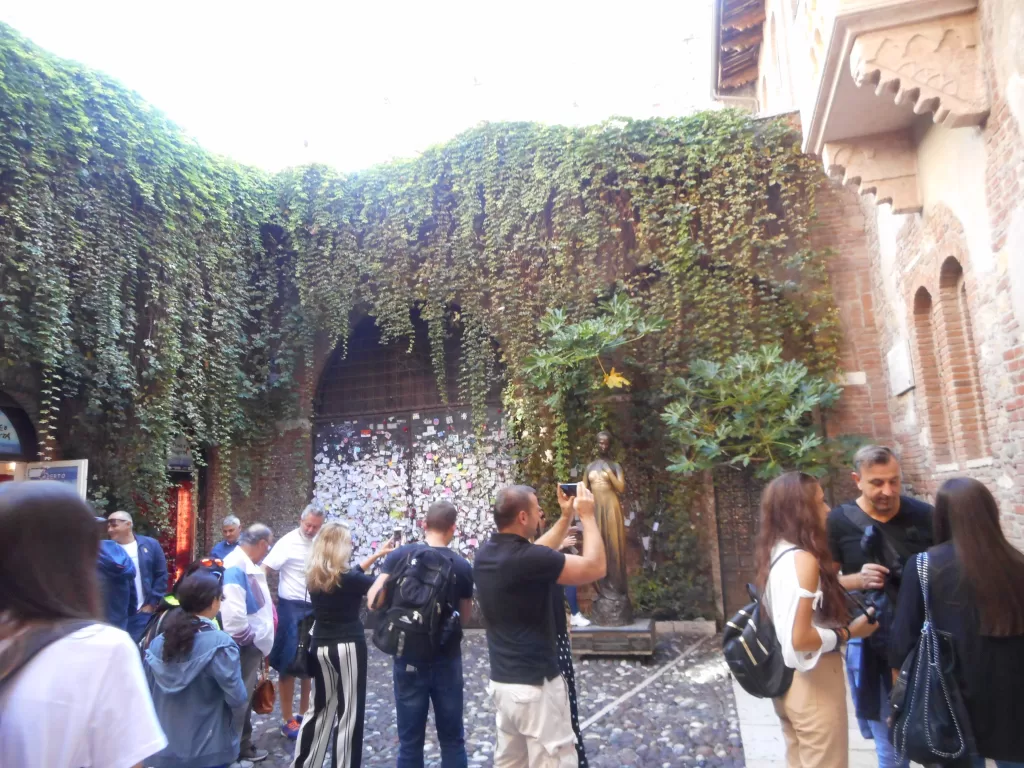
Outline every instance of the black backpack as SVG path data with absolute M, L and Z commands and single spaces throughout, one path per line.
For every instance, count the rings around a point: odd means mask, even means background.
M 451 560 L 427 544 L 413 549 L 391 575 L 385 585 L 384 605 L 380 612 L 372 638 L 374 645 L 384 653 L 413 662 L 426 662 L 431 660 L 447 645 L 461 636 L 459 616 L 453 605 L 455 573 Z
M 752 601 L 727 622 L 723 636 L 723 652 L 732 673 L 741 687 L 753 696 L 760 698 L 776 698 L 786 693 L 791 685 L 794 671 L 785 665 L 781 647 L 778 641 L 769 612 L 760 600 L 755 587 L 748 583 L 747 589 Z M 799 548 L 791 547 L 783 552 L 771 563 L 771 568 L 786 554 Z

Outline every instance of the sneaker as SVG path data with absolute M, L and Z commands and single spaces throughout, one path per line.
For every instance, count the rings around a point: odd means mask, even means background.
M 580 613 L 576 613 L 571 616 L 570 622 L 572 626 L 577 627 L 586 627 L 590 625 L 591 621 L 585 617 Z
M 239 762 L 247 762 L 254 763 L 263 761 L 268 757 L 269 753 L 267 750 L 257 748 L 253 745 L 249 745 L 248 748 L 244 748 L 240 751 L 239 758 Z
M 281 726 L 281 732 L 288 738 L 293 740 L 297 739 L 300 728 L 299 722 L 294 718 Z
M 230 764 L 229 768 L 254 768 L 254 764 L 247 760 L 240 760 Z

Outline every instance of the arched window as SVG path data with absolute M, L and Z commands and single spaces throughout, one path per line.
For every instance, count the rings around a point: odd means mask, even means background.
M 941 346 L 940 363 L 942 369 L 951 427 L 958 459 L 966 460 L 987 456 L 987 433 L 982 402 L 977 355 L 968 308 L 966 288 L 962 266 L 956 258 L 950 257 L 943 263 L 940 274 L 940 313 L 944 342 Z
M 925 413 L 936 464 L 948 464 L 954 460 L 950 444 L 950 432 L 944 397 L 944 391 L 937 352 L 933 322 L 933 303 L 931 294 L 922 286 L 917 292 L 914 301 L 914 324 L 919 372 L 917 384 L 919 401 L 919 413 Z

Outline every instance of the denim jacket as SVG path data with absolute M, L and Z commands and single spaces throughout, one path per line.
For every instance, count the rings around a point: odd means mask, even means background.
M 207 622 L 209 626 L 195 635 L 192 652 L 187 659 L 167 662 L 162 659 L 165 636 L 161 635 L 154 640 L 145 655 L 147 677 L 156 713 L 169 741 L 168 746 L 146 762 L 156 768 L 183 768 L 201 765 L 230 764 L 236 760 L 239 752 L 241 727 L 248 699 L 242 679 L 238 647 L 230 636 Z

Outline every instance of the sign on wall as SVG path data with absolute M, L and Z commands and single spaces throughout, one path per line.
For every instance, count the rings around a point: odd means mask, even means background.
M 45 480 L 63 483 L 75 488 L 84 501 L 87 497 L 88 460 L 69 460 L 65 461 L 27 463 L 21 466 L 22 475 L 15 479 L 32 481 L 37 480 Z
M 20 455 L 22 450 L 21 443 L 16 430 L 6 413 L 0 410 L 0 454 L 5 454 Z
M 191 471 L 193 468 L 193 462 L 189 445 L 187 440 L 184 436 L 180 435 L 175 438 L 169 451 L 168 462 L 168 470 Z
M 888 352 L 886 357 L 892 393 L 893 396 L 898 396 L 914 388 L 915 383 L 908 342 L 900 337 Z

